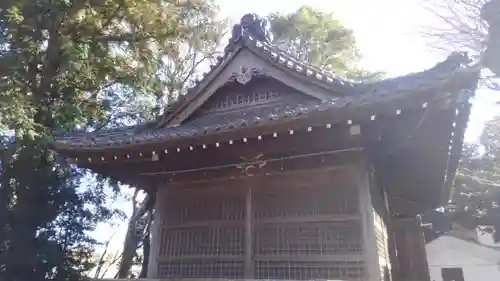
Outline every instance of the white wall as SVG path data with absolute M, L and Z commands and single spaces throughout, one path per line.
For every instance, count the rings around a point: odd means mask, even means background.
M 473 242 L 468 242 L 454 237 L 444 236 L 433 241 L 426 246 L 428 263 L 431 277 L 431 281 L 442 281 L 441 272 L 441 268 L 462 267 L 465 281 L 500 281 L 500 251 L 483 246 Z

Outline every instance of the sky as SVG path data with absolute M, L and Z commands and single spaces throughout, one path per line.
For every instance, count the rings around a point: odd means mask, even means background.
M 372 71 L 381 71 L 392 77 L 426 69 L 433 66 L 438 62 L 446 58 L 446 54 L 438 53 L 426 44 L 419 35 L 422 27 L 433 23 L 431 15 L 425 8 L 422 0 L 320 0 L 218 0 L 221 10 L 222 16 L 229 18 L 232 23 L 238 22 L 242 15 L 249 13 L 256 13 L 263 16 L 273 12 L 280 12 L 285 13 L 292 12 L 301 6 L 308 5 L 321 11 L 334 12 L 337 18 L 343 22 L 345 26 L 353 30 L 362 56 L 360 66 Z M 475 141 L 479 136 L 485 122 L 492 118 L 498 111 L 494 101 L 499 99 L 497 94 L 486 91 L 479 91 L 475 100 L 472 114 L 466 136 L 466 141 Z M 105 226 L 99 228 L 97 232 L 98 238 L 107 239 L 114 233 L 112 247 L 120 249 L 126 227 L 124 223 L 120 228 Z M 118 202 L 127 208 L 131 206 L 125 202 Z

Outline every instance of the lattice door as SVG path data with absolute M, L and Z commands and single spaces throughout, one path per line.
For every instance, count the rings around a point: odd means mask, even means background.
M 257 184 L 253 192 L 254 252 L 254 277 L 261 279 L 292 279 L 296 280 L 315 279 L 326 279 L 357 280 L 363 277 L 361 223 L 356 219 L 359 211 L 357 189 L 342 173 L 326 172 L 299 174 L 292 177 L 278 177 L 265 179 L 265 184 Z
M 178 277 L 189 278 L 238 278 L 249 277 L 263 279 L 328 279 L 361 280 L 364 275 L 364 268 L 362 260 L 361 230 L 357 189 L 339 173 L 330 172 L 319 173 L 300 173 L 296 175 L 284 175 L 233 181 L 229 184 L 213 186 L 193 187 L 186 189 L 169 190 L 164 215 L 161 246 L 159 251 L 160 261 L 158 269 L 159 277 L 170 278 Z M 251 188 L 251 230 L 250 243 L 245 243 L 245 225 L 247 194 L 247 188 Z M 251 269 L 245 273 L 245 251 L 251 251 Z
M 171 278 L 175 277 L 192 278 L 238 278 L 244 276 L 243 268 L 244 240 L 244 221 L 245 193 L 243 189 L 205 186 L 201 187 L 196 187 L 185 189 L 180 188 L 168 190 L 166 198 L 166 204 L 163 216 L 162 238 L 159 251 L 160 261 L 158 271 L 159 277 Z

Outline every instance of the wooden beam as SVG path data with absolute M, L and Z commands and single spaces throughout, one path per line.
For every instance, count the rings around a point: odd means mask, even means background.
M 340 167 L 348 165 L 352 162 L 353 157 L 353 153 L 359 152 L 360 148 L 352 148 L 354 149 L 329 151 L 303 155 L 296 155 L 288 157 L 278 158 L 264 158 L 255 162 L 254 165 L 266 164 L 263 168 L 253 171 L 253 176 L 261 176 L 270 175 L 307 170 L 321 169 L 331 167 Z M 241 164 L 236 162 L 216 167 L 208 167 L 200 169 L 181 171 L 169 171 L 154 173 L 148 173 L 139 175 L 147 179 L 153 177 L 160 180 L 165 183 L 172 184 L 178 183 L 182 184 L 206 181 L 241 178 L 245 176 L 239 168 Z
M 281 262 L 285 261 L 300 262 L 315 262 L 319 263 L 340 262 L 364 262 L 363 254 L 336 254 L 334 255 L 299 255 L 295 256 L 287 255 L 258 255 L 253 258 L 257 261 L 276 261 Z
M 269 156 L 275 157 L 296 154 L 310 153 L 335 149 L 344 149 L 364 145 L 363 139 L 349 136 L 347 126 L 337 126 L 330 129 L 324 128 L 314 128 L 312 132 L 294 130 L 293 136 L 287 131 L 282 133 L 278 132 L 276 137 L 269 135 L 261 136 L 261 141 L 256 138 L 247 138 L 245 143 L 241 137 L 232 139 L 232 145 L 227 142 L 220 142 L 217 148 L 214 143 L 206 144 L 206 148 L 199 146 L 192 146 L 192 151 L 189 144 L 185 144 L 177 152 L 177 148 L 169 148 L 167 154 L 164 153 L 165 148 L 160 147 L 155 150 L 158 156 L 158 161 L 153 161 L 151 151 L 122 152 L 120 160 L 113 160 L 113 155 L 103 155 L 105 161 L 101 160 L 101 155 L 96 154 L 85 157 L 80 157 L 81 165 L 91 169 L 97 169 L 102 172 L 115 170 L 124 173 L 135 175 L 148 172 L 154 172 L 191 169 L 201 167 L 218 165 L 237 160 L 242 156 L 252 155 L 259 153 Z M 129 154 L 130 158 L 123 159 L 124 154 Z M 88 157 L 94 160 L 86 163 Z M 315 141 L 311 142 L 312 137 Z
M 332 214 L 330 215 L 324 215 L 306 216 L 308 217 L 303 216 L 288 218 L 279 218 L 260 220 L 254 224 L 277 224 L 275 223 L 284 224 L 307 223 L 330 222 L 337 222 L 356 221 L 361 219 L 360 214 Z
M 189 261 L 214 261 L 214 260 L 221 261 L 244 261 L 244 257 L 240 255 L 215 255 L 211 256 L 207 255 L 186 255 L 182 256 L 159 257 L 156 262 L 180 262 L 178 261 L 184 262 L 189 265 Z

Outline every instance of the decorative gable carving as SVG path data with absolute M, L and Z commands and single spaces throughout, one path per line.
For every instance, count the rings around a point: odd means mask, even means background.
M 260 68 L 252 68 L 245 66 L 241 66 L 238 71 L 233 73 L 229 79 L 229 81 L 235 81 L 241 84 L 246 84 L 254 77 L 265 75 L 266 71 L 264 69 Z
M 247 76 L 255 78 L 241 83 L 236 79 L 226 84 L 215 92 L 193 115 L 194 118 L 204 115 L 244 109 L 277 104 L 303 104 L 317 100 L 294 89 L 280 82 L 269 77 L 261 76 Z
M 277 91 L 263 91 L 248 92 L 236 93 L 230 93 L 222 94 L 216 98 L 210 103 L 200 109 L 200 111 L 205 112 L 217 112 L 242 108 L 256 105 L 260 105 L 280 101 L 280 93 Z
M 243 86 L 251 84 L 256 80 L 263 78 L 270 79 L 284 86 L 289 87 L 289 92 L 300 92 L 315 100 L 324 100 L 332 98 L 332 94 L 329 90 L 320 87 L 314 84 L 305 83 L 281 70 L 267 61 L 257 56 L 248 49 L 242 49 L 230 56 L 225 63 L 217 68 L 205 75 L 205 79 L 200 82 L 188 95 L 187 99 L 161 122 L 160 126 L 176 127 L 186 120 L 191 118 L 195 111 L 197 112 L 202 107 L 217 93 L 229 85 L 233 84 Z M 258 98 L 248 97 L 248 105 L 254 102 Z M 236 93 L 242 93 L 239 89 Z M 229 107 L 235 107 L 234 103 Z M 259 98 L 258 103 L 262 103 Z M 236 104 L 241 103 L 236 100 Z

